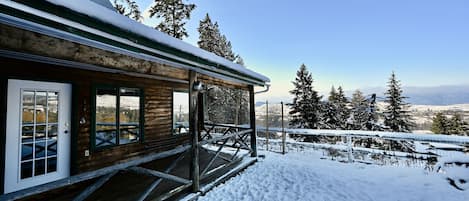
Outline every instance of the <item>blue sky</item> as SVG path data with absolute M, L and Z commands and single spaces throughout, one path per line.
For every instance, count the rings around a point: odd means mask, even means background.
M 197 26 L 207 11 L 213 20 L 218 22 L 222 31 L 232 43 L 234 51 L 243 57 L 247 66 L 270 77 L 272 81 L 272 88 L 269 93 L 258 97 L 260 99 L 270 98 L 275 100 L 291 98 L 287 92 L 293 88 L 291 83 L 299 66 L 304 63 L 313 74 L 315 89 L 324 93 L 330 90 L 331 86 L 342 86 L 347 90 L 354 90 L 358 88 L 384 87 L 391 72 L 394 71 L 405 86 L 429 86 L 469 84 L 469 1 L 459 0 L 436 1 L 426 0 L 320 0 L 301 0 L 283 1 L 261 0 L 190 0 L 197 5 L 186 27 L 190 36 L 184 40 L 195 45 L 198 39 Z M 146 8 L 153 0 L 137 0 L 141 7 Z M 147 24 L 155 24 L 150 20 Z

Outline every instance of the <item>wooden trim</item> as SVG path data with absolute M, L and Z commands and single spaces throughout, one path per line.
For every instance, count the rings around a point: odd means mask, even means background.
M 144 92 L 144 88 L 133 85 L 120 85 L 98 84 L 92 84 L 91 101 L 91 108 L 90 113 L 91 119 L 90 124 L 91 122 L 90 144 L 91 150 L 95 152 L 98 151 L 105 150 L 109 148 L 123 146 L 130 144 L 139 143 L 144 144 L 144 131 L 145 123 L 144 119 L 145 109 L 144 98 L 145 100 Z M 112 145 L 108 145 L 99 147 L 96 147 L 96 98 L 97 94 L 96 93 L 97 89 L 109 89 L 116 90 L 116 112 L 115 116 L 116 122 L 116 128 L 117 132 L 116 137 L 116 144 Z M 139 121 L 139 133 L 140 131 L 139 141 L 125 144 L 120 144 L 120 88 L 134 88 L 140 90 L 139 99 L 140 97 L 139 105 L 140 103 L 139 114 L 140 114 Z
M 72 94 L 71 101 L 72 99 L 71 108 L 71 134 L 70 141 L 71 139 L 70 146 L 71 144 L 70 151 L 70 175 L 75 175 L 78 171 L 78 164 L 77 160 L 78 156 L 78 146 L 79 124 L 80 118 L 79 116 L 80 112 L 78 96 L 79 90 L 76 84 L 72 82 Z
M 0 76 L 0 194 L 4 194 L 5 164 L 5 157 L 6 149 L 5 151 L 6 135 L 6 128 L 7 100 L 7 96 L 8 80 L 5 76 Z

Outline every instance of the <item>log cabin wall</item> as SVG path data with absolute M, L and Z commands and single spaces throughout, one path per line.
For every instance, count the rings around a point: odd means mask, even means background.
M 74 101 L 72 123 L 76 125 L 75 131 L 72 131 L 72 160 L 72 167 L 74 174 L 96 169 L 107 166 L 149 153 L 162 151 L 171 149 L 182 144 L 188 143 L 188 135 L 176 136 L 171 133 L 172 127 L 172 95 L 173 89 L 187 89 L 187 84 L 174 83 L 149 79 L 138 78 L 114 74 L 94 72 L 67 68 L 40 63 L 1 58 L 0 63 L 2 67 L 0 70 L 0 74 L 5 75 L 9 78 L 31 80 L 71 83 L 73 87 Z M 91 128 L 92 108 L 91 110 L 92 89 L 95 84 L 103 84 L 119 86 L 137 87 L 143 89 L 144 95 L 144 139 L 143 143 L 134 143 L 122 145 L 95 151 L 91 150 Z M 77 122 L 83 117 L 86 119 L 86 123 L 81 125 Z M 86 150 L 90 150 L 90 154 L 87 158 L 84 154 Z
M 159 80 L 112 73 L 108 73 L 76 69 L 63 66 L 3 57 L 0 56 L 0 74 L 7 79 L 18 79 L 57 82 L 71 83 L 73 88 L 72 125 L 75 125 L 72 134 L 71 162 L 72 174 L 80 173 L 104 167 L 150 153 L 168 150 L 189 142 L 189 135 L 176 136 L 172 134 L 172 96 L 173 90 L 188 90 L 188 84 L 177 82 Z M 33 32 L 6 25 L 0 23 L 0 50 L 5 50 L 88 64 L 147 75 L 152 75 L 185 81 L 189 81 L 189 71 L 184 69 L 171 67 L 167 65 L 148 61 L 95 48 Z M 137 87 L 143 89 L 144 97 L 144 141 L 140 143 L 134 143 L 121 145 L 96 151 L 91 150 L 91 134 L 92 102 L 93 86 L 102 84 L 126 87 Z M 248 85 L 211 77 L 206 75 L 199 75 L 199 79 L 206 84 L 212 84 L 247 90 Z M 77 123 L 81 118 L 85 118 L 86 123 L 82 124 Z M 90 150 L 90 156 L 85 156 L 86 150 Z M 0 100 L 0 105 L 6 105 Z

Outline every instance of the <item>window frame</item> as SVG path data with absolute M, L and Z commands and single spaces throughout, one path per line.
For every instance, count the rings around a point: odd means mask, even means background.
M 144 142 L 144 128 L 145 122 L 144 113 L 145 109 L 144 102 L 144 88 L 130 85 L 116 85 L 98 84 L 94 84 L 92 88 L 90 114 L 91 112 L 91 127 L 90 142 L 92 151 L 97 151 L 109 149 L 114 147 L 118 147 L 122 146 L 131 145 Z M 97 90 L 99 89 L 109 89 L 116 90 L 116 122 L 116 131 L 117 129 L 116 138 L 116 144 L 112 145 L 99 146 L 98 148 L 96 145 L 96 106 Z M 139 133 L 140 133 L 138 141 L 124 144 L 120 144 L 120 115 L 119 117 L 120 111 L 120 89 L 125 88 L 137 89 L 140 91 L 139 98 L 140 98 L 139 103 Z
M 174 93 L 187 93 L 188 95 L 188 103 L 187 101 L 188 107 L 190 104 L 190 97 L 189 90 L 187 89 L 176 89 L 174 87 L 171 93 L 171 135 L 174 136 L 185 136 L 190 134 L 190 131 L 186 133 L 181 133 L 177 134 L 174 132 L 173 132 L 175 120 L 174 112 Z M 189 112 L 188 114 L 190 115 L 190 109 L 189 107 Z M 188 123 L 190 123 L 189 120 Z

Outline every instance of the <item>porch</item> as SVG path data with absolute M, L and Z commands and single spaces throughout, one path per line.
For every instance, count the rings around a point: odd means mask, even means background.
M 250 143 L 252 129 L 230 125 L 206 123 L 200 134 L 200 142 L 198 142 L 198 156 L 199 160 L 197 164 L 199 168 L 198 174 L 194 172 L 192 152 L 194 147 L 190 144 L 182 145 L 174 149 L 146 156 L 97 170 L 75 175 L 65 179 L 0 196 L 1 200 L 123 200 L 175 200 L 193 192 L 204 194 L 212 188 L 230 178 L 257 161 L 257 157 L 250 157 L 254 152 Z M 199 180 L 194 182 L 194 173 L 198 176 Z M 194 189 L 194 183 L 198 184 L 200 188 Z

